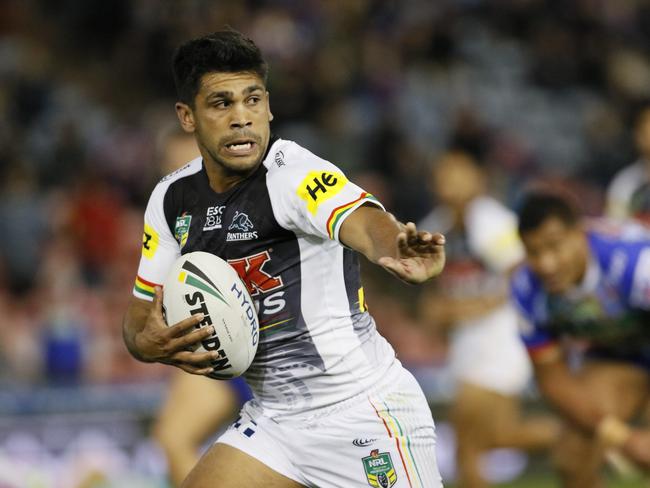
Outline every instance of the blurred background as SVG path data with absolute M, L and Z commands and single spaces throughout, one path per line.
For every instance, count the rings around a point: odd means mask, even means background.
M 635 114 L 650 98 L 650 3 L 643 0 L 435 0 L 288 0 L 268 1 L 182 0 L 0 0 L 0 287 L 0 487 L 165 487 L 165 464 L 148 430 L 165 389 L 169 368 L 134 361 L 121 342 L 121 318 L 130 296 L 139 257 L 144 205 L 159 176 L 186 161 L 164 161 L 165 144 L 176 125 L 170 61 L 175 45 L 230 24 L 256 41 L 269 61 L 274 133 L 294 140 L 344 169 L 349 177 L 373 193 L 400 219 L 418 221 L 437 203 L 429 183 L 431 162 L 447 148 L 462 148 L 479 160 L 489 175 L 490 193 L 511 207 L 530 182 L 543 181 L 575 191 L 588 215 L 602 213 L 606 186 L 614 174 L 636 158 L 632 126 Z M 417 374 L 435 410 L 449 395 L 445 372 L 446 338 L 422 328 L 413 312 L 416 290 L 400 286 L 383 272 L 368 271 L 366 281 L 369 309 L 405 364 Z M 531 463 L 516 456 L 496 464 L 507 472 L 493 475 L 511 478 L 531 472 Z M 440 453 L 442 473 L 453 479 L 453 451 Z M 444 414 L 439 443 L 445 448 Z M 532 386 L 529 401 L 536 404 Z

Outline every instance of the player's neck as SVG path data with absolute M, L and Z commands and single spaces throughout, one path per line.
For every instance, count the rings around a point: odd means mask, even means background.
M 214 161 L 204 158 L 204 165 L 208 178 L 210 187 L 217 193 L 223 193 L 231 189 L 252 175 L 259 168 L 261 161 L 251 169 L 246 171 L 233 171 Z

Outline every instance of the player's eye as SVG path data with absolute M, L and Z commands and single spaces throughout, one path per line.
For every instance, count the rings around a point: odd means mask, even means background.
M 220 99 L 222 100 L 216 100 L 211 103 L 211 107 L 212 106 L 216 108 L 227 108 L 230 104 L 230 102 L 226 100 Z
M 261 97 L 256 95 L 249 97 L 247 101 L 248 101 L 249 104 L 257 104 L 260 100 L 261 102 Z

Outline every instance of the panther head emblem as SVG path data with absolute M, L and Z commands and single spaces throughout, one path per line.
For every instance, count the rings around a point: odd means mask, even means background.
M 243 232 L 249 232 L 254 226 L 247 214 L 236 211 L 235 215 L 233 218 L 232 222 L 228 228 L 229 231 L 234 229 L 239 230 Z

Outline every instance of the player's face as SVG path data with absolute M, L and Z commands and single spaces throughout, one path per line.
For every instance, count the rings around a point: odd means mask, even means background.
M 224 174 L 247 174 L 257 168 L 265 153 L 270 137 L 270 122 L 272 118 L 269 105 L 269 97 L 262 79 L 253 72 L 238 72 L 232 73 L 214 72 L 206 74 L 201 78 L 200 89 L 196 96 L 193 108 L 181 103 L 177 103 L 177 113 L 185 130 L 194 133 L 204 159 L 220 167 Z
M 586 270 L 588 259 L 588 247 L 584 233 L 579 226 L 569 226 L 556 217 L 549 217 L 538 228 L 523 233 L 521 237 L 526 250 L 527 261 L 532 270 L 540 279 L 546 291 L 553 294 L 563 293 L 579 283 L 583 277 Z
M 436 166 L 433 173 L 433 189 L 440 202 L 455 209 L 462 212 L 466 205 L 483 191 L 483 176 L 480 170 L 473 161 L 461 154 L 451 154 L 444 157 Z

